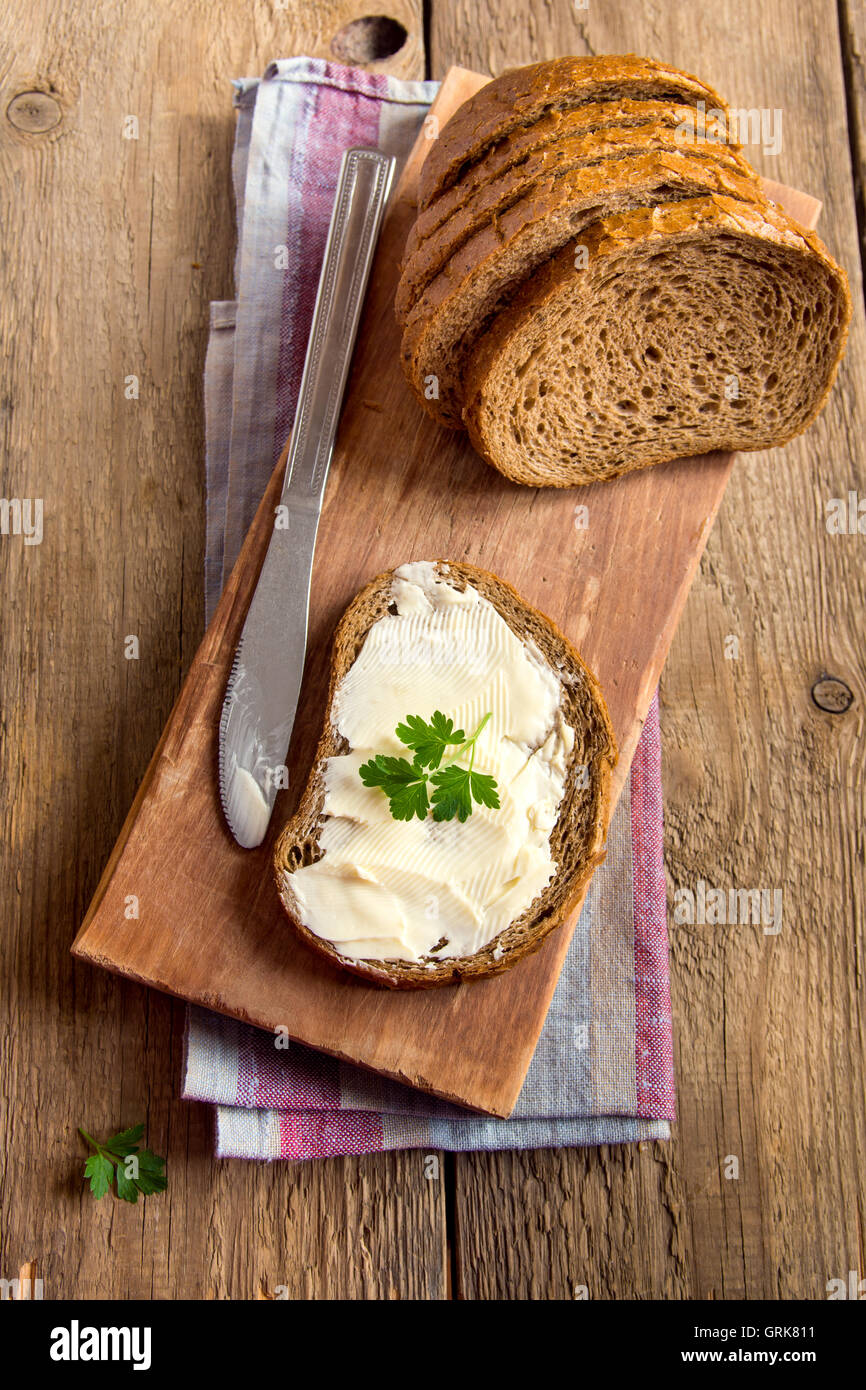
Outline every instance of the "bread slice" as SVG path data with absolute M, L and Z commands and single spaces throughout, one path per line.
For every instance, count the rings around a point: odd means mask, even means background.
M 549 845 L 558 868 L 551 881 L 519 918 L 473 956 L 443 960 L 432 957 L 423 962 L 354 960 L 341 955 L 334 946 L 304 926 L 291 882 L 292 872 L 322 857 L 319 840 L 323 819 L 325 760 L 349 749 L 330 720 L 337 688 L 355 662 L 372 625 L 386 614 L 392 601 L 393 570 L 376 576 L 353 600 L 337 627 L 332 655 L 329 693 L 323 728 L 311 774 L 295 814 L 286 825 L 275 847 L 274 865 L 279 896 L 294 930 L 307 945 L 336 965 L 372 983 L 398 989 L 421 989 L 499 974 L 536 949 L 567 918 L 579 902 L 597 863 L 601 862 L 610 809 L 610 776 L 618 755 L 611 723 L 598 681 L 553 622 L 524 601 L 510 585 L 494 575 L 469 564 L 439 561 L 436 573 L 461 591 L 470 585 L 491 603 L 517 637 L 533 644 L 561 680 L 561 713 L 576 733 L 564 790 Z
M 492 147 L 484 157 L 469 167 L 458 181 L 420 212 L 410 232 L 401 265 L 405 265 L 418 246 L 482 187 L 521 164 L 531 155 L 548 145 L 612 130 L 629 131 L 628 140 L 636 145 L 641 127 L 664 126 L 673 132 L 682 131 L 680 149 L 688 142 L 687 137 L 692 133 L 699 139 L 709 139 L 738 151 L 741 147 L 728 139 L 726 127 L 707 113 L 703 117 L 691 107 L 661 100 L 591 102 L 571 110 L 551 109 L 530 126 L 518 130 Z
M 757 174 L 739 152 L 699 136 L 691 137 L 687 148 L 678 142 L 675 130 L 665 124 L 647 124 L 633 129 L 617 127 L 546 144 L 515 166 L 478 189 L 433 233 L 423 240 L 406 262 L 395 297 L 395 312 L 400 323 L 436 274 L 472 235 L 478 232 L 524 198 L 529 198 L 545 179 L 562 177 L 573 170 L 607 164 L 611 186 L 615 186 L 622 175 L 628 176 L 629 163 L 620 163 L 650 152 L 686 153 L 693 159 L 708 159 L 714 164 L 754 183 L 754 196 L 762 196 Z
M 581 239 L 588 250 L 588 267 L 576 271 L 570 249 L 560 253 L 531 277 L 477 344 L 468 372 L 464 418 L 476 450 L 506 476 L 524 484 L 566 487 L 607 478 L 669 460 L 719 450 L 754 450 L 780 445 L 803 430 L 823 406 L 842 355 L 852 308 L 846 278 L 818 238 L 773 206 L 758 207 L 724 198 L 700 198 L 599 220 Z
M 535 184 L 532 194 L 520 200 L 490 226 L 470 237 L 430 282 L 407 317 L 401 345 L 404 374 L 421 404 L 436 420 L 453 428 L 461 428 L 464 378 L 474 341 L 528 276 L 567 243 L 575 251 L 585 229 L 602 217 L 634 208 L 716 194 L 753 203 L 762 196 L 754 180 L 741 177 L 709 158 L 657 151 L 625 161 L 574 170 Z
M 563 57 L 508 71 L 482 88 L 458 108 L 432 144 L 419 174 L 418 205 L 422 209 L 458 180 L 470 164 L 481 159 L 495 143 L 532 124 L 551 110 L 567 111 L 590 101 L 657 99 L 695 106 L 700 102 L 727 115 L 728 108 L 715 91 L 695 78 L 668 65 L 633 55 L 595 57 Z

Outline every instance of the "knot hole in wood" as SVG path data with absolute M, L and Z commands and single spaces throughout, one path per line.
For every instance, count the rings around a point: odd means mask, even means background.
M 338 61 L 351 65 L 360 65 L 368 63 L 383 61 L 396 55 L 402 48 L 408 36 L 405 27 L 398 21 L 385 15 L 372 15 L 361 17 L 347 24 L 336 33 L 331 42 L 330 51 Z
M 841 679 L 825 676 L 813 685 L 811 692 L 813 702 L 822 710 L 835 714 L 847 712 L 853 702 L 854 696 L 849 686 Z
M 37 90 L 28 90 L 15 95 L 9 103 L 6 112 L 7 118 L 16 129 L 27 134 L 42 134 L 54 129 L 62 120 L 62 110 L 59 102 L 49 93 Z

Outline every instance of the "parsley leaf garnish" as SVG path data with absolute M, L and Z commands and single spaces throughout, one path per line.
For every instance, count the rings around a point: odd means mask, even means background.
M 92 1193 L 97 1199 L 101 1199 L 110 1188 L 114 1174 L 114 1166 L 112 1162 L 100 1154 L 93 1154 L 87 1160 L 85 1166 L 85 1177 L 89 1178 Z
M 144 1133 L 144 1124 L 139 1124 L 112 1137 L 102 1147 L 111 1153 L 123 1158 L 130 1152 L 134 1152 Z
M 451 765 L 437 772 L 433 778 L 435 789 L 432 796 L 434 821 L 442 821 L 457 818 L 462 824 L 472 812 L 472 803 L 470 789 L 470 773 L 468 769 L 455 765 Z
M 452 720 L 444 716 L 440 711 L 435 711 L 429 722 L 416 715 L 407 716 L 406 721 L 398 725 L 395 732 L 402 743 L 415 753 L 415 762 L 421 767 L 438 768 L 447 745 L 459 745 L 467 741 L 463 730 L 454 730 Z
M 470 772 L 470 785 L 472 797 L 478 804 L 484 805 L 491 809 L 499 809 L 500 805 L 497 784 L 492 776 L 475 772 Z
M 146 1148 L 139 1150 L 139 1144 L 144 1132 L 144 1125 L 140 1124 L 117 1134 L 100 1144 L 80 1126 L 79 1133 L 95 1151 L 86 1161 L 84 1173 L 90 1184 L 90 1190 L 97 1199 L 102 1199 L 115 1181 L 118 1198 L 136 1204 L 139 1194 L 148 1195 L 166 1190 L 167 1182 L 164 1170 L 166 1161 Z
M 364 786 L 381 788 L 388 797 L 391 814 L 397 820 L 425 819 L 432 803 L 434 820 L 438 822 L 457 818 L 462 824 L 472 812 L 474 802 L 497 810 L 500 805 L 496 781 L 491 775 L 473 772 L 476 741 L 492 715 L 486 713 L 473 734 L 468 739 L 462 729 L 454 730 L 453 720 L 436 710 L 428 721 L 417 715 L 409 715 L 396 729 L 397 738 L 415 755 L 412 761 L 380 754 L 360 766 L 359 773 Z M 442 759 L 448 747 L 456 749 L 453 758 L 442 768 Z M 460 766 L 459 761 L 469 752 L 469 766 Z M 428 794 L 428 777 L 434 788 L 431 799 Z M 424 769 L 439 769 L 431 773 Z
M 419 819 L 425 819 L 429 807 L 426 775 L 421 767 L 414 763 L 410 764 L 406 759 L 377 755 L 374 759 L 362 765 L 359 770 L 362 781 L 367 787 L 381 787 L 388 797 L 392 816 L 396 819 L 410 821 L 416 814 Z

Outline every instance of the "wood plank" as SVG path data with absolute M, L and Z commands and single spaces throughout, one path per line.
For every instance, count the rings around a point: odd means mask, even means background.
M 841 50 L 847 100 L 848 134 L 851 153 L 854 194 L 859 234 L 861 265 L 866 257 L 866 0 L 840 0 L 838 10 Z
M 209 1109 L 178 1101 L 184 1006 L 76 963 L 67 951 L 203 632 L 202 384 L 209 300 L 231 297 L 234 229 L 230 168 L 233 127 L 230 80 L 293 53 L 327 54 L 333 33 L 369 8 L 357 0 L 294 0 L 288 9 L 264 0 L 215 7 L 198 0 L 82 4 L 9 1 L 0 20 L 0 171 L 6 248 L 0 292 L 0 334 L 4 343 L 3 496 L 44 498 L 44 540 L 26 550 L 14 537 L 1 539 L 0 735 L 2 957 L 4 1168 L 0 1209 L 3 1275 L 36 1259 L 46 1298 L 250 1297 L 282 1283 L 296 1296 L 440 1298 L 447 1292 L 442 1185 L 423 1181 L 420 1154 L 273 1167 L 215 1163 Z M 97 1133 L 145 1119 L 152 1147 L 168 1156 L 169 1192 L 135 1207 L 82 1195 L 80 1123 Z M 396 0 L 387 9 L 409 29 L 409 45 L 385 70 L 423 77 L 423 26 L 420 0 Z M 140 637 L 140 660 L 124 660 L 124 637 Z M 139 120 L 139 140 L 120 138 L 128 114 Z M 139 377 L 139 399 L 125 399 L 124 382 Z
M 434 77 L 454 61 L 492 71 L 560 53 L 639 52 L 680 65 L 714 84 L 733 105 L 783 110 L 783 144 L 778 157 L 748 146 L 745 152 L 764 173 L 822 196 L 821 233 L 850 274 L 856 310 L 846 362 L 826 411 L 808 433 L 782 450 L 738 461 L 668 660 L 661 685 L 667 865 L 671 890 L 703 878 L 721 886 L 783 885 L 787 923 L 778 938 L 762 938 L 756 928 L 672 928 L 672 964 L 680 1119 L 671 1145 L 457 1157 L 457 1294 L 469 1298 L 571 1297 L 578 1282 L 595 1298 L 825 1298 L 827 1279 L 863 1267 L 864 1158 L 862 1001 L 864 788 L 862 775 L 864 566 L 862 537 L 827 535 L 823 522 L 827 500 L 853 488 L 866 495 L 863 400 L 866 342 L 836 11 L 832 0 L 722 0 L 714 6 L 639 6 L 620 0 L 579 10 L 564 3 L 536 12 L 530 27 L 523 6 L 504 0 L 482 13 L 466 0 L 433 6 L 429 52 Z M 823 671 L 843 677 L 857 695 L 850 712 L 835 717 L 815 708 L 809 688 Z M 740 1180 L 725 1181 L 721 1164 L 729 1152 L 740 1157 Z M 740 636 L 740 661 L 724 661 L 724 638 Z
M 275 811 L 271 833 L 258 851 L 240 851 L 225 828 L 215 784 L 215 740 L 227 676 L 270 530 L 284 470 L 279 466 L 74 947 L 80 957 L 270 1029 L 284 1027 L 301 1042 L 490 1113 L 507 1116 L 518 1096 L 576 920 L 557 931 L 537 954 L 500 978 L 422 994 L 386 993 L 351 978 L 312 955 L 285 927 L 270 868 L 273 841 L 306 777 L 324 707 L 331 635 L 338 616 L 367 578 L 404 560 L 440 556 L 479 563 L 508 579 L 531 602 L 549 613 L 578 646 L 603 684 L 620 749 L 614 795 L 621 789 L 668 646 L 730 471 L 729 455 L 684 461 L 571 493 L 517 487 L 494 473 L 474 454 L 465 436 L 436 428 L 422 415 L 402 379 L 392 305 L 400 252 L 414 214 L 415 182 L 428 142 L 423 132 L 404 173 L 378 249 L 329 482 L 314 565 L 307 669 L 289 763 L 292 790 Z M 443 121 L 484 79 L 458 68 L 447 76 L 434 108 Z M 815 208 L 811 200 L 791 193 L 789 205 L 808 220 Z M 574 528 L 576 501 L 589 510 L 589 529 Z M 139 916 L 129 917 L 124 905 L 134 893 Z

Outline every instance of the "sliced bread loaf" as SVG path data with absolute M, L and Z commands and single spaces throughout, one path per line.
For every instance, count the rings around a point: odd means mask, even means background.
M 606 164 L 612 188 L 628 173 L 631 158 L 657 151 L 688 154 L 691 159 L 706 159 L 755 184 L 755 196 L 761 196 L 759 180 L 751 167 L 738 151 L 694 135 L 686 149 L 678 143 L 675 130 L 664 124 L 648 124 L 633 129 L 617 127 L 543 145 L 518 164 L 479 188 L 433 233 L 424 239 L 405 264 L 395 297 L 395 314 L 401 323 L 434 276 L 473 234 L 504 215 L 510 207 L 534 194 L 536 187 L 546 179 L 562 177 L 573 170 Z
M 818 413 L 831 387 L 844 346 L 851 309 L 846 277 L 814 234 L 804 231 L 779 209 L 715 197 L 635 210 L 599 221 L 581 237 L 588 253 L 586 267 L 577 270 L 569 248 L 536 270 L 476 344 L 468 370 L 464 419 L 476 449 L 506 476 L 524 484 L 566 487 L 603 479 L 668 460 L 718 450 L 754 450 L 779 445 L 803 430 Z
M 659 100 L 629 101 L 590 102 L 571 110 L 552 109 L 529 126 L 517 130 L 493 146 L 482 159 L 471 165 L 453 185 L 419 213 L 409 235 L 401 264 L 405 264 L 420 244 L 482 187 L 523 162 L 531 155 L 550 144 L 612 130 L 628 131 L 630 142 L 637 144 L 640 127 L 664 126 L 679 134 L 677 147 L 684 148 L 694 137 L 711 140 L 737 150 L 740 146 L 728 140 L 726 126 L 707 114 L 702 116 L 691 107 Z
M 547 843 L 553 860 L 552 877 L 523 911 L 470 955 L 436 956 L 444 942 L 434 944 L 418 959 L 364 959 L 343 953 L 324 931 L 311 929 L 309 907 L 304 908 L 300 874 L 309 866 L 328 860 L 320 842 L 329 819 L 325 806 L 329 761 L 352 752 L 339 727 L 341 690 L 355 669 L 371 629 L 381 620 L 400 618 L 401 590 L 395 582 L 406 570 L 381 573 L 360 592 L 347 609 L 335 633 L 327 708 L 313 769 L 297 810 L 277 841 L 274 863 L 279 895 L 294 930 L 307 945 L 333 963 L 372 983 L 400 989 L 418 989 L 481 978 L 502 972 L 533 951 L 576 908 L 595 867 L 602 858 L 609 813 L 610 775 L 617 756 L 613 732 L 599 684 L 571 645 L 551 621 L 527 603 L 505 581 L 472 565 L 440 561 L 428 566 L 409 566 L 409 570 L 427 569 L 430 584 L 443 583 L 462 594 L 469 588 L 493 607 L 522 649 L 529 649 L 558 690 L 559 720 L 573 732 L 573 743 L 561 773 L 561 795 Z M 438 831 L 466 832 L 458 822 L 437 826 L 429 819 L 410 822 L 422 843 L 442 843 Z M 447 948 L 447 913 L 430 930 L 440 932 Z M 419 634 L 413 626 L 404 640 L 416 643 Z M 401 621 L 416 623 L 411 607 Z M 442 887 L 460 890 L 459 882 L 449 882 Z
M 578 244 L 585 228 L 608 214 L 713 193 L 752 203 L 761 196 L 755 183 L 711 159 L 658 151 L 615 163 L 616 181 L 607 162 L 535 183 L 532 194 L 522 199 L 489 226 L 468 239 L 426 287 L 407 317 L 400 350 L 407 380 L 424 408 L 437 420 L 455 429 L 462 426 L 463 388 L 467 363 L 474 343 L 494 315 L 505 307 L 509 297 L 533 271 L 568 243 L 573 256 L 582 255 Z
M 564 57 L 508 71 L 479 90 L 455 112 L 432 145 L 419 174 L 418 205 L 422 209 L 454 183 L 471 164 L 483 158 L 495 143 L 534 123 L 549 111 L 567 111 L 590 101 L 625 100 L 667 100 L 695 107 L 700 100 L 708 107 L 727 113 L 727 106 L 710 87 L 691 76 L 665 64 L 632 55 L 589 58 Z

